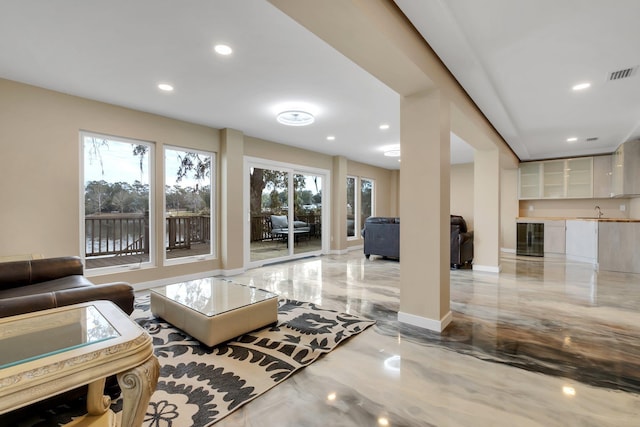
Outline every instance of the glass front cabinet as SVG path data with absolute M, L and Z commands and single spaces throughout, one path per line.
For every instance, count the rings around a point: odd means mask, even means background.
M 563 159 L 522 163 L 519 168 L 519 200 L 533 199 L 593 198 L 593 157 L 584 157 L 582 158 Z

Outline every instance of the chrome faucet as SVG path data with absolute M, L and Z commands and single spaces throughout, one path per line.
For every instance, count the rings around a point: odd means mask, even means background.
M 602 218 L 603 214 L 603 212 L 602 212 L 600 207 L 599 206 L 595 206 L 595 210 L 597 211 L 597 215 L 598 219 Z

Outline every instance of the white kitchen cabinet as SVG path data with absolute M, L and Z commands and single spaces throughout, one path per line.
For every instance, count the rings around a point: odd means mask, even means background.
M 559 254 L 565 254 L 566 240 L 566 235 L 565 230 L 566 224 L 565 220 L 544 220 L 544 253 Z
M 612 191 L 613 195 L 618 197 L 622 196 L 627 197 L 640 195 L 640 174 L 637 173 L 640 168 L 640 140 L 633 140 L 620 145 L 613 155 L 612 168 Z
M 541 176 L 540 172 L 541 166 L 541 162 L 531 162 L 527 163 L 522 163 L 519 168 L 519 199 L 539 199 L 541 190 Z
M 530 199 L 553 199 L 576 198 L 593 198 L 593 157 L 564 159 L 522 163 L 519 168 L 519 199 L 523 200 Z
M 607 198 L 612 197 L 613 190 L 612 183 L 612 161 L 613 163 L 612 155 L 606 155 L 602 156 L 595 156 L 593 159 L 593 198 Z
M 566 198 L 593 198 L 593 157 L 585 157 L 583 158 L 567 159 L 565 165 Z
M 598 220 L 566 220 L 566 259 L 587 262 L 591 263 L 595 265 L 598 261 Z
M 554 161 L 548 161 L 542 162 L 543 176 L 543 198 L 563 198 L 565 195 L 565 160 L 556 160 Z

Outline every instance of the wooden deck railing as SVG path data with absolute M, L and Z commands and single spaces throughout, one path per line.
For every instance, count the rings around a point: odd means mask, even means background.
M 148 214 L 137 213 L 119 214 L 97 214 L 85 216 L 85 251 L 87 257 L 93 257 L 109 255 L 118 255 L 149 254 L 149 221 Z M 166 218 L 166 234 L 167 249 L 190 249 L 192 243 L 207 243 L 210 238 L 210 216 L 200 215 L 196 216 L 175 216 Z
M 129 214 L 97 214 L 85 216 L 85 251 L 87 257 L 110 255 L 127 255 L 145 253 L 149 253 L 149 227 L 148 214 L 136 213 Z
M 210 216 L 181 216 L 167 217 L 167 241 L 168 239 L 167 249 L 190 249 L 192 243 L 205 243 L 209 241 L 210 237 Z

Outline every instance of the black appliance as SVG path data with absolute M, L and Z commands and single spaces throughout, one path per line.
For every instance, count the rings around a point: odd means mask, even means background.
M 519 255 L 544 257 L 544 223 L 517 223 L 517 243 L 516 254 Z

